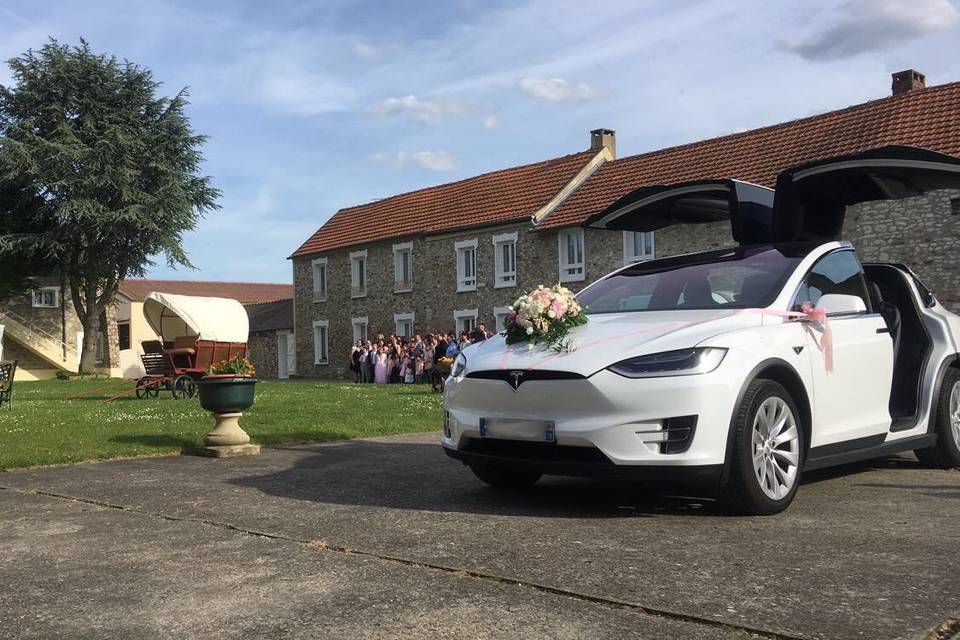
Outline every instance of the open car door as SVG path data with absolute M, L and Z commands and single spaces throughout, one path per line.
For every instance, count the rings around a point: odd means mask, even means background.
M 651 232 L 675 224 L 711 223 L 730 220 L 733 239 L 741 244 L 756 244 L 770 241 L 772 213 L 774 204 L 774 191 L 766 187 L 731 179 L 698 181 L 671 185 L 659 185 L 639 188 L 623 196 L 602 212 L 590 217 L 585 223 L 586 227 L 625 231 Z
M 960 158 L 916 147 L 888 146 L 854 154 L 815 161 L 785 170 L 777 178 L 772 224 L 772 241 L 806 240 L 813 241 L 827 241 L 839 239 L 843 227 L 846 207 L 863 202 L 900 199 L 922 195 L 935 189 L 960 189 Z

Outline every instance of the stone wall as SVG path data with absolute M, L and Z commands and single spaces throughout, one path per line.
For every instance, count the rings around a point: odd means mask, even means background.
M 278 378 L 278 344 L 276 331 L 262 331 L 248 334 L 248 359 L 255 365 L 257 378 Z M 309 362 L 313 362 L 312 356 Z
M 3 310 L 10 312 L 15 319 L 22 318 L 28 326 L 35 328 L 59 342 L 61 338 L 61 310 L 60 306 L 53 308 L 33 307 L 32 290 L 20 295 L 15 296 L 1 303 Z M 83 330 L 73 306 L 68 287 L 65 297 L 59 302 L 65 306 L 66 316 L 66 343 L 70 349 L 78 349 L 77 334 Z M 37 288 L 48 287 L 55 287 L 59 290 L 59 281 L 55 279 L 37 279 Z
M 47 370 L 56 371 L 55 367 L 26 348 L 12 338 L 5 336 L 4 340 L 3 359 L 8 361 L 17 360 L 19 370 Z
M 960 312 L 960 205 L 960 191 L 937 191 L 925 196 L 900 201 L 867 203 L 851 207 L 847 213 L 843 233 L 844 238 L 853 242 L 863 262 L 898 262 L 906 264 L 922 279 L 944 306 L 955 312 Z
M 492 331 L 495 327 L 494 307 L 508 306 L 519 296 L 540 284 L 552 285 L 559 280 L 558 230 L 538 230 L 525 223 L 493 227 L 453 234 L 398 239 L 332 251 L 294 259 L 295 310 L 297 375 L 304 377 L 347 377 L 353 333 L 352 318 L 367 317 L 368 336 L 395 332 L 394 314 L 414 313 L 414 333 L 451 330 L 455 327 L 454 311 L 478 309 L 478 321 Z M 656 232 L 656 255 L 660 257 L 730 246 L 728 222 L 713 225 L 679 226 Z M 624 264 L 623 233 L 599 230 L 585 230 L 585 279 L 565 284 L 575 291 Z M 495 274 L 493 236 L 516 231 L 517 235 L 517 282 L 514 287 L 494 288 Z M 477 290 L 457 293 L 455 242 L 477 239 Z M 411 242 L 413 247 L 413 288 L 412 292 L 394 293 L 393 243 Z M 350 252 L 366 249 L 367 253 L 367 297 L 351 298 Z M 328 321 L 328 363 L 314 365 L 313 323 L 316 319 Z M 327 260 L 327 298 L 323 301 L 313 301 L 312 260 L 321 257 Z

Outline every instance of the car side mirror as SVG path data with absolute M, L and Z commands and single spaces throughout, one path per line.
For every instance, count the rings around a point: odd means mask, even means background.
M 867 309 L 863 299 L 857 296 L 845 294 L 825 294 L 818 301 L 816 308 L 824 310 L 827 315 L 840 315 L 857 314 L 865 312 Z

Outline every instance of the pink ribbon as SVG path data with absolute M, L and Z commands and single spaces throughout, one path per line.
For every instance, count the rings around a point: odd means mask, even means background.
M 815 307 L 809 302 L 804 302 L 801 306 L 801 316 L 810 321 L 820 324 L 822 328 L 822 336 L 819 343 L 814 340 L 824 357 L 825 370 L 828 372 L 833 372 L 833 341 L 832 330 L 827 318 L 827 314 L 825 309 Z M 805 326 L 808 332 L 813 335 L 805 324 Z
M 813 332 L 805 323 L 804 328 L 812 338 L 818 349 L 823 353 L 825 369 L 828 373 L 833 371 L 833 341 L 832 330 L 827 319 L 827 314 L 825 309 L 816 308 L 811 302 L 803 302 L 800 311 L 780 311 L 769 309 L 744 309 L 738 313 L 755 313 L 761 315 L 772 316 L 787 319 L 795 319 L 808 322 L 815 322 L 821 325 L 823 335 L 818 343 Z

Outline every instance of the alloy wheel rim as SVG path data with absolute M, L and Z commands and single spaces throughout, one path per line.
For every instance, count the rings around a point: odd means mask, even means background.
M 795 417 L 787 402 L 781 398 L 774 396 L 763 401 L 755 415 L 752 431 L 752 456 L 756 479 L 761 489 L 767 497 L 776 500 L 784 498 L 792 489 L 796 480 L 800 455 L 799 448 L 799 435 Z M 960 405 L 960 383 L 953 391 Z M 958 413 L 952 411 L 952 415 L 960 417 Z
M 960 381 L 957 381 L 952 388 L 949 403 L 950 418 L 951 424 L 951 428 L 955 446 L 960 447 Z

